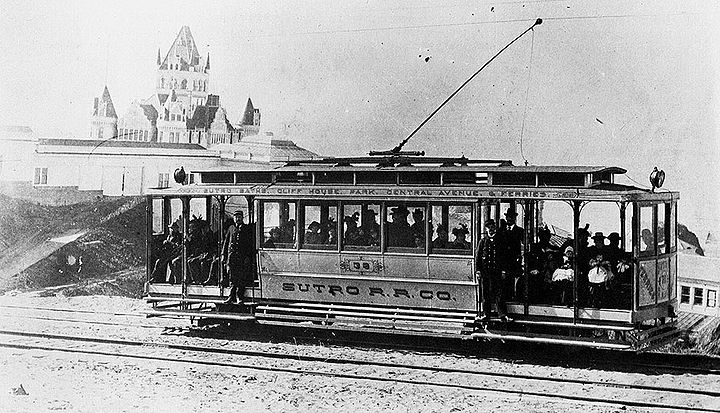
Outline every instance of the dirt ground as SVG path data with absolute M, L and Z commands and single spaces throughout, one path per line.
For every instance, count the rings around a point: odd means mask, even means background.
M 470 412 L 485 411 L 500 412 L 533 411 L 545 412 L 566 411 L 590 412 L 641 411 L 632 407 L 608 404 L 584 404 L 550 400 L 546 398 L 365 380 L 323 377 L 309 374 L 261 371 L 249 368 L 206 366 L 179 361 L 159 361 L 47 351 L 0 348 L 0 405 L 4 412 L 66 411 L 71 412 L 183 412 L 187 411 L 218 412 L 234 411 L 253 412 Z M 77 334 L 92 332 L 97 336 L 160 340 L 175 343 L 266 351 L 295 352 L 299 354 L 368 359 L 373 361 L 488 369 L 495 371 L 515 371 L 545 376 L 550 375 L 607 380 L 625 380 L 665 386 L 694 387 L 708 385 L 708 378 L 695 376 L 647 376 L 636 374 L 617 378 L 618 373 L 536 365 L 513 365 L 499 360 L 465 359 L 443 354 L 416 354 L 400 351 L 329 347 L 236 340 L 206 339 L 183 335 L 162 335 L 158 329 L 116 329 L 112 326 L 74 325 L 60 332 L 57 323 L 34 320 L 15 320 L 1 316 L 2 328 Z M 44 297 L 29 293 L 0 295 L 0 305 L 11 305 L 112 311 L 120 313 L 140 311 L 147 305 L 140 300 L 119 297 L 89 296 L 66 297 L 61 295 Z M 153 323 L 170 327 L 186 326 L 188 321 L 152 319 Z M 591 394 L 611 400 L 618 390 L 609 386 L 603 394 Z M 713 383 L 720 389 L 720 379 L 715 378 Z M 21 385 L 27 395 L 17 394 Z M 543 391 L 530 387 L 526 391 Z

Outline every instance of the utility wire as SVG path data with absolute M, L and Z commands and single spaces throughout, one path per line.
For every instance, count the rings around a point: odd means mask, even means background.
M 355 33 L 382 31 L 431 28 L 471 26 L 489 24 L 524 22 L 531 20 L 527 18 L 521 19 L 489 20 L 485 21 L 454 23 L 444 23 L 420 25 L 394 26 L 388 26 L 372 28 L 364 28 L 312 31 L 289 33 L 260 34 L 247 36 L 244 38 L 261 38 L 286 37 L 308 35 Z M 602 15 L 590 16 L 565 16 L 544 18 L 544 20 L 566 21 L 596 19 L 634 18 L 639 17 L 661 17 L 684 16 L 694 16 L 699 15 L 704 16 L 717 14 L 718 13 L 698 12 L 677 12 L 674 13 L 634 14 Z
M 420 125 L 397 146 L 391 151 L 395 152 L 399 152 L 402 148 L 412 137 L 417 132 L 446 104 L 465 86 L 497 57 L 519 39 L 529 31 L 533 30 L 534 27 L 542 23 L 542 19 L 538 18 L 532 26 L 524 31 L 499 51 L 471 76 L 435 109 Z
M 520 153 L 523 160 L 526 166 L 528 165 L 529 161 L 525 158 L 523 150 L 523 141 L 525 124 L 528 106 L 528 100 L 529 92 L 531 81 L 531 76 L 533 59 L 534 43 L 534 29 L 532 29 L 531 44 L 530 58 L 528 74 L 528 79 L 526 91 L 525 102 L 525 106 L 523 114 L 521 130 L 520 141 L 519 140 L 520 148 Z

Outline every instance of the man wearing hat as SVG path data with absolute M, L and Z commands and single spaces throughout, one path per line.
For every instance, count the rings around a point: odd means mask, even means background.
M 506 260 L 505 266 L 509 276 L 506 281 L 508 290 L 507 293 L 509 297 L 516 298 L 516 286 L 518 281 L 522 275 L 522 252 L 524 240 L 524 229 L 516 224 L 516 220 L 518 215 L 514 208 L 510 207 L 505 214 L 506 227 L 502 233 L 506 250 L 505 256 Z
M 506 316 L 505 290 L 503 277 L 504 275 L 501 264 L 504 248 L 501 241 L 502 237 L 497 232 L 497 227 L 494 219 L 488 219 L 485 224 L 485 234 L 478 246 L 475 258 L 476 270 L 480 273 L 480 277 L 482 286 L 482 313 L 479 322 L 486 322 L 490 316 L 493 304 L 497 306 L 498 315 L 503 322 L 512 321 Z
M 411 226 L 412 231 L 414 240 L 418 243 L 424 245 L 425 239 L 425 225 L 424 214 L 423 209 L 417 208 L 412 212 L 412 217 L 414 222 Z
M 244 295 L 245 288 L 252 283 L 254 277 L 253 272 L 253 267 L 255 247 L 254 238 L 254 232 L 251 225 L 244 223 L 244 215 L 242 210 L 236 210 L 233 215 L 234 224 L 228 229 L 223 245 L 222 252 L 222 262 L 226 266 L 228 273 L 231 288 L 227 303 L 241 303 Z
M 408 209 L 403 205 L 401 205 L 391 209 L 392 222 L 387 223 L 388 227 L 388 247 L 415 247 L 413 232 L 407 220 L 409 213 Z

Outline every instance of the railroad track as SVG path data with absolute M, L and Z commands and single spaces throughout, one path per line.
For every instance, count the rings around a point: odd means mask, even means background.
M 258 340 L 291 340 L 296 343 L 298 339 L 311 343 L 318 340 L 323 344 L 329 344 L 367 348 L 382 348 L 420 352 L 417 354 L 452 354 L 468 357 L 493 357 L 509 362 L 544 363 L 550 365 L 602 368 L 630 372 L 652 372 L 656 374 L 669 373 L 720 374 L 720 358 L 702 355 L 654 353 L 623 353 L 599 350 L 585 350 L 580 354 L 569 354 L 565 348 L 558 348 L 560 353 L 545 351 L 541 354 L 534 353 L 529 357 L 518 357 L 518 354 L 528 354 L 519 347 L 528 347 L 521 345 L 508 348 L 501 346 L 494 346 L 489 350 L 483 343 L 465 342 L 455 339 L 412 340 L 410 344 L 401 343 L 402 339 L 395 337 L 392 343 L 388 343 L 386 335 L 376 339 L 368 338 L 376 335 L 362 335 L 359 339 L 356 334 L 340 335 L 335 332 L 320 337 L 315 330 L 309 331 L 309 336 L 301 326 L 290 328 L 255 326 L 254 331 L 244 331 L 240 334 L 236 331 L 220 328 L 203 331 L 190 329 L 187 325 L 170 327 L 159 324 L 131 323 L 98 320 L 92 317 L 101 316 L 121 317 L 145 321 L 147 317 L 141 313 L 83 310 L 66 308 L 34 307 L 11 305 L 0 305 L 0 317 L 32 319 L 45 321 L 128 327 L 136 327 L 148 329 L 170 330 L 176 334 L 186 333 L 193 336 L 217 339 Z M 48 316 L 36 314 L 45 312 L 72 315 L 73 317 Z M 78 315 L 90 317 L 85 319 L 74 317 Z M 2 309 L 13 311 L 3 313 Z
M 85 324 L 113 326 L 146 328 L 151 329 L 163 329 L 167 327 L 157 324 L 149 324 L 142 322 L 132 323 L 126 322 L 128 318 L 144 322 L 146 318 L 143 314 L 135 313 L 114 312 L 72 309 L 66 308 L 34 307 L 10 305 L 0 305 L 0 317 L 12 319 L 27 319 L 56 322 L 63 322 Z M 124 321 L 109 321 L 97 319 L 97 316 L 109 316 L 112 318 L 124 318 Z M 65 317 L 45 315 L 43 313 L 67 315 Z M 85 318 L 78 318 L 77 315 L 79 315 Z
M 509 372 L 485 371 L 445 367 L 433 367 L 343 358 L 332 358 L 264 351 L 229 349 L 201 346 L 160 343 L 149 341 L 125 340 L 20 331 L 0 330 L 0 347 L 16 349 L 49 351 L 172 362 L 290 374 L 302 374 L 332 378 L 394 383 L 478 392 L 490 392 L 530 396 L 558 401 L 665 410 L 676 410 L 706 412 L 720 412 L 720 392 L 708 389 L 676 388 L 631 383 L 543 376 L 534 376 Z M 603 398 L 588 396 L 600 387 L 613 396 Z M 539 384 L 543 391 L 528 391 L 524 388 L 538 388 Z M 668 399 L 682 402 L 668 403 Z

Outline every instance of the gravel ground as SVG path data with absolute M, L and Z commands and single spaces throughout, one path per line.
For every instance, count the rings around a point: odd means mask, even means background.
M 37 350 L 21 350 L 2 348 L 0 352 L 0 405 L 3 411 L 15 412 L 56 411 L 128 411 L 176 412 L 195 411 L 213 411 L 348 412 L 449 412 L 580 411 L 584 412 L 641 411 L 630 407 L 607 404 L 587 404 L 558 402 L 544 398 L 406 384 L 326 377 L 299 373 L 281 373 L 234 367 L 215 367 L 172 361 L 141 360 L 112 356 L 89 355 Z M 160 342 L 288 353 L 339 358 L 365 359 L 380 362 L 394 362 L 404 365 L 445 366 L 501 372 L 514 372 L 532 375 L 556 376 L 673 387 L 720 389 L 720 378 L 697 375 L 664 375 L 624 374 L 601 370 L 577 369 L 528 364 L 513 364 L 498 360 L 461 357 L 445 354 L 432 354 L 284 343 L 198 338 L 177 331 L 126 326 L 121 327 L 33 320 L 20 320 L 0 316 L 3 328 L 81 335 L 91 333 L 98 337 L 115 337 Z M 140 311 L 147 305 L 139 300 L 98 296 L 70 297 L 38 297 L 31 294 L 0 295 L 0 305 L 13 305 L 112 311 L 120 313 Z M 159 326 L 172 327 L 188 326 L 188 321 L 126 317 L 127 323 L 154 323 Z M 586 396 L 611 399 L 621 391 L 616 387 L 606 387 Z M 287 361 L 266 360 L 249 360 L 265 367 L 274 363 L 287 367 Z M 669 404 L 682 402 L 680 394 L 661 400 Z M 525 391 L 543 391 L 547 385 L 531 385 Z M 481 382 L 503 384 L 501 378 L 491 378 Z M 28 395 L 19 395 L 14 390 L 21 385 Z M 117 320 L 108 314 L 100 317 Z

